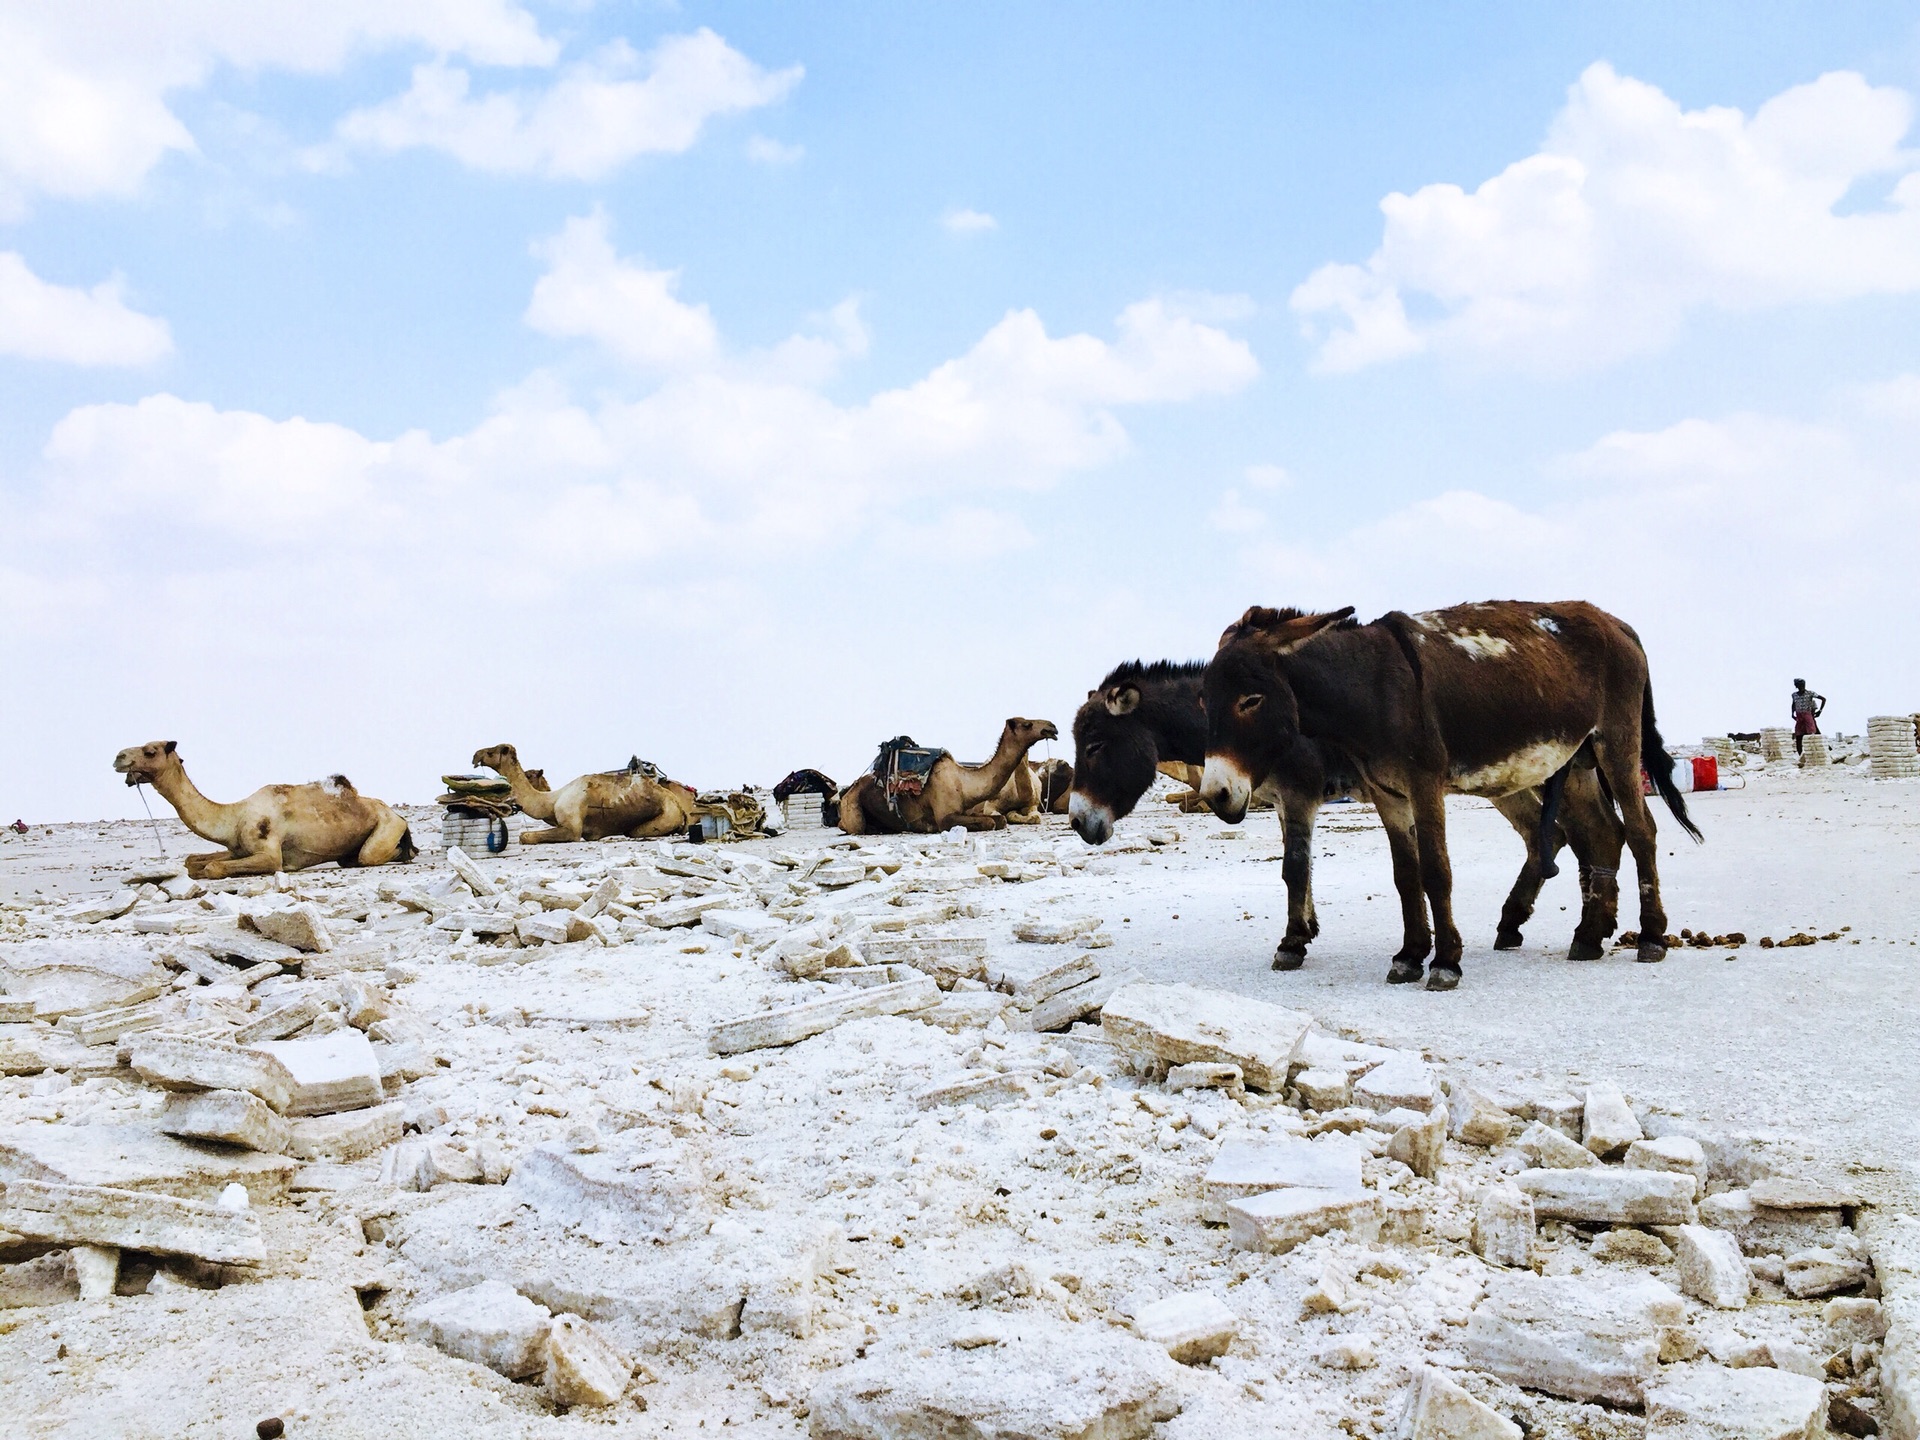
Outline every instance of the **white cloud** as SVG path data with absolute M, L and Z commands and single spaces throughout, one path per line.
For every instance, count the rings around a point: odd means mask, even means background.
M 796 163 L 805 156 L 805 147 L 799 144 L 782 142 L 756 133 L 748 139 L 745 148 L 746 156 L 757 163 L 773 165 L 784 165 Z
M 693 145 L 710 118 L 767 106 L 783 98 L 801 80 L 802 67 L 767 72 L 705 28 L 691 34 L 668 37 L 642 56 L 623 40 L 610 43 L 589 60 L 565 68 L 553 85 L 537 91 L 500 91 L 474 95 L 469 71 L 436 59 L 415 68 L 410 89 L 392 100 L 348 114 L 335 133 L 347 146 L 392 152 L 415 147 L 437 148 L 476 170 L 582 180 L 602 179 L 641 154 L 682 153 Z
M 1243 473 L 1246 483 L 1253 489 L 1265 491 L 1277 491 L 1291 486 L 1293 479 L 1289 472 L 1280 465 L 1268 463 L 1258 463 L 1246 466 Z
M 955 208 L 944 213 L 941 219 L 942 226 L 954 234 L 969 234 L 990 232 L 998 229 L 998 221 L 993 215 L 969 208 Z
M 0 5 L 0 218 L 18 217 L 37 193 L 73 198 L 130 194 L 168 153 L 195 151 L 193 136 L 168 104 L 169 93 L 202 85 L 223 63 L 247 71 L 278 69 L 311 74 L 335 71 L 356 53 L 410 44 L 497 65 L 551 65 L 558 51 L 526 10 L 510 0 L 334 0 L 318 5 L 299 0 L 183 0 L 179 3 L 126 5 L 114 0 L 62 0 L 58 5 L 8 0 Z
M 550 267 L 536 284 L 524 319 L 532 328 L 552 336 L 591 339 L 624 360 L 650 369 L 681 370 L 709 362 L 718 351 L 718 332 L 706 305 L 690 305 L 675 298 L 679 272 L 647 269 L 619 260 L 611 244 L 604 215 L 570 218 L 559 234 L 533 247 Z
M 1424 351 L 1573 368 L 1605 364 L 1664 343 L 1694 309 L 1733 311 L 1920 291 L 1920 153 L 1901 147 L 1913 113 L 1909 95 L 1840 71 L 1776 95 L 1749 117 L 1730 107 L 1686 111 L 1659 90 L 1598 63 L 1581 75 L 1539 152 L 1515 163 L 1471 192 L 1447 183 L 1384 198 L 1382 243 L 1366 264 L 1324 265 L 1295 290 L 1291 303 L 1319 344 L 1317 368 L 1343 372 Z
M 1216 530 L 1230 534 L 1249 534 L 1265 527 L 1268 518 L 1264 512 L 1247 504 L 1237 488 L 1228 488 L 1207 516 L 1210 525 Z
M 129 309 L 121 297 L 122 282 L 116 277 L 87 290 L 53 284 L 36 277 L 18 252 L 0 252 L 0 354 L 89 366 L 148 364 L 172 352 L 172 342 L 166 321 Z

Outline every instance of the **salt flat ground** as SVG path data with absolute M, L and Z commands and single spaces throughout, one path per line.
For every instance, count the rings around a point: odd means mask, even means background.
M 1746 933 L 1742 948 L 1674 951 L 1662 965 L 1640 965 L 1624 950 L 1594 964 L 1564 960 L 1579 903 L 1571 859 L 1545 889 L 1521 950 L 1494 952 L 1494 923 L 1522 856 L 1519 838 L 1488 804 L 1456 798 L 1448 811 L 1457 916 L 1467 945 L 1462 988 L 1448 995 L 1383 983 L 1400 931 L 1384 834 L 1368 806 L 1329 806 L 1316 837 L 1314 885 L 1322 932 L 1301 972 L 1273 973 L 1269 961 L 1286 919 L 1277 819 L 1261 812 L 1236 828 L 1148 800 L 1121 830 L 1174 827 L 1182 840 L 1151 855 L 1102 856 L 1080 874 L 989 891 L 1009 914 L 1040 907 L 1101 915 L 1118 943 L 1101 958 L 1156 980 L 1185 980 L 1300 1007 L 1361 1038 L 1424 1049 L 1437 1060 L 1533 1078 L 1615 1078 L 1637 1098 L 1725 1127 L 1798 1137 L 1823 1161 L 1847 1167 L 1867 1193 L 1911 1207 L 1920 1194 L 1920 781 L 1872 781 L 1859 766 L 1808 772 L 1773 766 L 1734 776 L 1743 787 L 1688 797 L 1707 843 L 1695 845 L 1656 801 L 1661 875 L 1670 928 Z M 129 863 L 155 855 L 154 831 L 142 821 L 55 826 L 0 840 L 0 898 L 85 895 L 113 888 Z M 1801 948 L 1763 950 L 1758 939 L 1847 928 L 1843 940 Z M 1636 925 L 1629 859 L 1622 858 L 1623 929 Z M 162 827 L 170 854 L 201 846 L 169 819 Z M 1051 819 L 1045 837 L 1058 840 L 1065 822 Z
M 1383 983 L 1401 932 L 1384 834 L 1369 808 L 1330 806 L 1317 835 L 1314 886 L 1322 932 L 1303 971 L 1275 974 L 1268 965 L 1286 918 L 1276 819 L 1267 813 L 1230 828 L 1209 817 L 1179 817 L 1179 852 L 1148 868 L 1120 857 L 1073 896 L 1122 934 L 1122 950 L 1150 980 L 1184 979 L 1297 1006 L 1366 1038 L 1426 1049 L 1434 1058 L 1528 1075 L 1615 1078 L 1632 1094 L 1718 1125 L 1803 1137 L 1820 1158 L 1856 1169 L 1858 1184 L 1891 1200 L 1920 1196 L 1920 781 L 1874 781 L 1857 771 L 1753 773 L 1742 788 L 1688 797 L 1706 844 L 1695 845 L 1656 801 L 1662 885 L 1671 931 L 1745 932 L 1750 942 L 1736 950 L 1675 950 L 1661 965 L 1638 965 L 1627 950 L 1586 965 L 1564 959 L 1580 902 L 1572 862 L 1545 889 L 1521 950 L 1494 952 L 1495 921 L 1523 854 L 1517 835 L 1488 804 L 1453 800 L 1448 820 L 1457 913 L 1466 948 L 1462 988 L 1449 995 Z M 1757 940 L 1849 929 L 1841 942 L 1767 951 Z M 1622 859 L 1621 890 L 1635 904 L 1629 859 Z

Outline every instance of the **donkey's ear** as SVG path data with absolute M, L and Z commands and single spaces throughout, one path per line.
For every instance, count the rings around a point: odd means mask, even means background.
M 1351 618 L 1355 607 L 1349 606 L 1335 611 L 1286 618 L 1262 629 L 1261 642 L 1274 655 L 1286 655 L 1298 650 L 1323 632 Z
M 1105 707 L 1110 715 L 1118 717 L 1132 713 L 1139 705 L 1141 697 L 1138 687 L 1131 684 L 1123 684 L 1112 688 L 1105 694 Z

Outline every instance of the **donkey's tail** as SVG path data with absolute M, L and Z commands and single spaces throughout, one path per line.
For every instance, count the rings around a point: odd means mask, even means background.
M 1697 843 L 1704 841 L 1702 833 L 1689 817 L 1683 794 L 1673 780 L 1675 761 L 1665 748 L 1656 725 L 1650 678 L 1643 690 L 1641 763 L 1648 776 L 1676 819 Z

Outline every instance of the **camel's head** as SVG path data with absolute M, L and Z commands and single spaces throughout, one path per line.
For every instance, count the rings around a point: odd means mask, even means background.
M 499 773 L 505 773 L 504 767 L 518 766 L 516 747 L 510 744 L 499 744 L 477 750 L 473 754 L 471 763 L 476 767 L 484 767 L 492 769 Z
M 1003 738 L 1011 739 L 1025 750 L 1042 741 L 1058 738 L 1057 726 L 1047 720 L 1012 717 L 1007 720 L 1003 728 Z
M 166 740 L 126 748 L 117 753 L 114 765 L 115 771 L 126 775 L 126 785 L 133 786 L 153 782 L 161 772 L 180 767 L 176 741 Z

